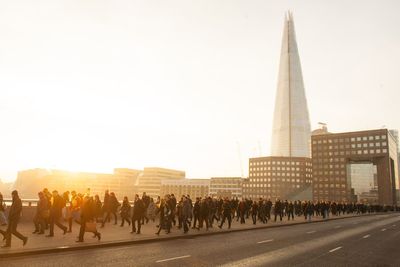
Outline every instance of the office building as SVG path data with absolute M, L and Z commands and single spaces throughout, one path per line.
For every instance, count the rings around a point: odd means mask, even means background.
M 312 166 L 311 159 L 306 157 L 258 157 L 258 158 L 249 158 L 249 176 L 247 180 L 244 184 L 243 191 L 244 197 L 251 199 L 266 198 L 273 200 L 279 199 L 284 200 L 296 200 L 301 198 L 302 200 L 311 199 L 312 173 Z
M 165 196 L 167 194 L 173 194 L 179 199 L 183 195 L 189 195 L 193 201 L 196 197 L 205 197 L 209 195 L 210 183 L 210 179 L 180 179 L 178 180 L 161 180 L 161 196 Z
M 396 204 L 396 192 L 399 188 L 398 170 L 397 161 L 397 145 L 395 139 L 387 129 L 340 133 L 332 133 L 316 135 L 312 135 L 312 155 L 313 177 L 313 195 L 315 201 L 321 200 L 330 201 L 345 202 L 360 201 L 370 203 L 377 203 L 383 205 L 391 205 Z
M 185 179 L 185 172 L 177 170 L 152 167 L 144 168 L 143 172 L 139 175 L 138 180 L 138 190 L 141 194 L 144 192 L 151 197 L 155 198 L 161 195 L 161 185 L 163 180 L 181 180 Z

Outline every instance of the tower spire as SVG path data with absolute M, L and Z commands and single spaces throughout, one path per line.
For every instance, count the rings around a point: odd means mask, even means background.
M 303 81 L 302 73 L 295 32 L 293 19 L 293 15 L 291 11 L 287 11 L 285 14 L 284 28 L 283 32 L 277 90 L 275 104 L 272 138 L 272 148 L 271 152 L 272 156 L 303 157 L 310 157 L 309 147 L 310 135 L 310 127 L 309 116 Z

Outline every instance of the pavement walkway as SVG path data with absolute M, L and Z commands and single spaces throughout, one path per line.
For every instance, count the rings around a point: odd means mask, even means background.
M 191 229 L 187 234 L 183 234 L 183 229 L 178 229 L 177 227 L 173 227 L 170 234 L 167 234 L 162 230 L 159 236 L 155 234 L 157 221 L 142 225 L 141 234 L 130 234 L 131 228 L 126 223 L 124 227 L 111 223 L 107 223 L 104 228 L 97 227 L 102 236 L 101 242 L 94 238 L 92 233 L 86 233 L 84 243 L 76 243 L 77 238 L 79 231 L 79 225 L 74 222 L 72 232 L 63 236 L 63 231 L 55 226 L 55 233 L 54 237 L 47 237 L 44 235 L 31 234 L 34 229 L 33 224 L 23 223 L 18 226 L 18 231 L 29 238 L 26 246 L 22 246 L 22 241 L 13 236 L 11 248 L 0 248 L 0 258 L 23 255 L 29 255 L 62 251 L 94 248 L 99 247 L 106 247 L 139 243 L 151 242 L 175 239 L 184 238 L 192 238 L 201 235 L 210 235 L 264 228 L 288 226 L 295 224 L 309 223 L 302 217 L 296 217 L 294 221 L 287 221 L 287 217 L 280 221 L 275 222 L 272 220 L 265 224 L 257 222 L 257 226 L 252 224 L 251 218 L 247 219 L 245 224 L 241 224 L 235 220 L 232 223 L 232 227 L 228 231 L 226 222 L 222 229 L 218 228 L 215 221 L 214 227 L 209 229 L 207 232 L 205 228 L 199 230 L 195 229 Z M 357 216 L 368 216 L 368 214 L 362 215 L 350 215 L 340 216 L 331 216 L 328 220 L 347 218 Z M 318 222 L 323 221 L 322 217 L 313 217 L 312 222 Z

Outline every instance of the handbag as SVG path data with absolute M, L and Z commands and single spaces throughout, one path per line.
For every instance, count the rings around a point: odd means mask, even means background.
M 97 232 L 97 224 L 94 222 L 86 222 L 85 227 L 85 232 L 93 232 L 93 233 Z

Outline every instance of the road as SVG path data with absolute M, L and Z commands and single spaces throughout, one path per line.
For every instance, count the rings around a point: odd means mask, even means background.
M 349 218 L 316 223 L 224 234 L 134 245 L 121 247 L 86 250 L 44 255 L 20 257 L 0 260 L 0 266 L 88 266 L 92 265 L 101 266 L 379 266 L 400 266 L 400 214 L 388 214 L 383 215 Z

